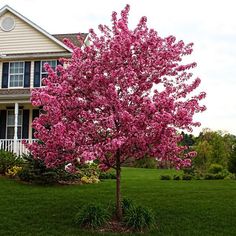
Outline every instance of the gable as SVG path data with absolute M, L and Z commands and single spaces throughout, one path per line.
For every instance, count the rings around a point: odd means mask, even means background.
M 0 26 L 0 54 L 6 55 L 13 54 L 26 53 L 59 52 L 69 52 L 65 48 L 58 44 L 41 32 L 11 12 L 7 10 L 4 14 L 0 15 L 0 23 L 7 17 L 13 17 L 15 25 L 13 29 L 9 31 L 4 31 Z

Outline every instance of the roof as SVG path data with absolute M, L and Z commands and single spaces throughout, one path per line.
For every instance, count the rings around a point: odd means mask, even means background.
M 0 103 L 7 103 L 12 101 L 13 100 L 18 100 L 25 99 L 29 100 L 31 93 L 31 89 L 29 88 L 23 88 L 19 89 L 0 89 Z
M 65 38 L 70 40 L 75 46 L 81 47 L 82 46 L 81 42 L 76 38 L 80 35 L 82 38 L 83 42 L 85 42 L 88 36 L 88 33 L 71 33 L 69 34 L 53 34 L 52 36 L 56 38 L 58 40 L 62 42 L 63 42 L 63 41 Z

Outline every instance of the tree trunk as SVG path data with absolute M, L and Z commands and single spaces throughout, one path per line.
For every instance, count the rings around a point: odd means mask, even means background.
M 120 184 L 121 176 L 121 172 L 120 157 L 120 153 L 121 152 L 117 151 L 116 156 L 116 212 L 117 220 L 120 221 L 122 220 L 122 215 L 121 198 Z

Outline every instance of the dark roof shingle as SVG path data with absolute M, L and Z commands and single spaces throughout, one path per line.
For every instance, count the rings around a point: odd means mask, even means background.
M 83 41 L 84 42 L 88 34 L 89 33 L 72 33 L 70 34 L 53 34 L 52 36 L 56 38 L 58 40 L 64 43 L 63 40 L 66 38 L 70 40 L 74 45 L 80 47 L 82 46 L 80 41 L 77 38 L 79 34 L 82 37 Z
M 20 95 L 26 95 L 24 94 L 30 95 L 31 91 L 29 88 L 24 89 L 26 88 L 22 89 L 0 89 L 0 95 L 17 95 L 15 94 Z

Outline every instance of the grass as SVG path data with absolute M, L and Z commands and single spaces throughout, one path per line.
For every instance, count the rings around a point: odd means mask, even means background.
M 165 170 L 125 168 L 122 171 L 122 192 L 124 197 L 132 198 L 136 204 L 140 204 L 152 208 L 157 216 L 158 222 L 158 229 L 144 235 L 183 236 L 205 235 L 224 236 L 235 235 L 236 229 L 236 180 L 208 180 L 201 181 L 197 180 L 187 181 L 163 181 L 159 180 L 160 174 L 168 174 L 172 171 Z M 54 235 L 59 236 L 80 235 L 117 235 L 109 233 L 104 234 L 82 231 L 73 224 L 73 219 L 75 215 L 84 204 L 98 202 L 106 207 L 115 201 L 115 180 L 107 180 L 99 184 L 76 186 L 57 186 L 47 187 L 24 184 L 13 180 L 0 177 L 0 235 L 28 236 L 29 235 L 41 236 Z

